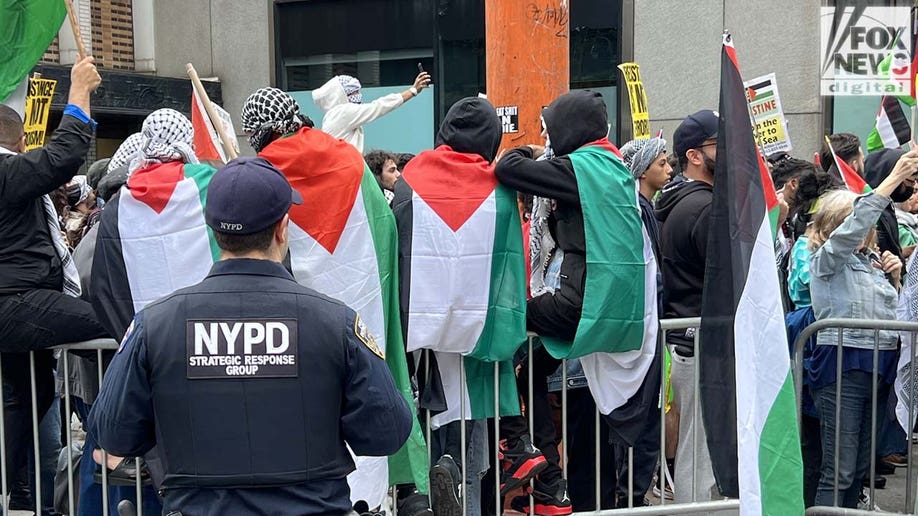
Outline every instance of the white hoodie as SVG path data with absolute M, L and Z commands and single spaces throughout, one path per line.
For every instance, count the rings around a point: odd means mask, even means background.
M 400 106 L 404 103 L 401 93 L 393 93 L 377 99 L 369 103 L 357 104 L 348 102 L 346 92 L 336 76 L 312 92 L 313 101 L 325 112 L 322 122 L 321 130 L 336 138 L 342 139 L 354 146 L 362 153 L 364 149 L 364 132 L 362 126 L 386 114 Z

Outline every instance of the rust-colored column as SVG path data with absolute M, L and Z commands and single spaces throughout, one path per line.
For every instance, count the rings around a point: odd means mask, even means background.
M 541 143 L 539 138 L 540 128 L 539 115 L 542 108 L 569 89 L 569 0 L 485 0 L 487 97 L 498 109 L 505 130 L 501 149 L 532 143 Z

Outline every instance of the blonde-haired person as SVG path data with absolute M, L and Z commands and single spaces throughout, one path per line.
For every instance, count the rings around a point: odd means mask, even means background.
M 898 257 L 888 251 L 880 255 L 876 252 L 876 225 L 880 215 L 890 202 L 889 196 L 901 184 L 911 188 L 918 168 L 918 151 L 911 151 L 900 158 L 892 171 L 876 189 L 866 195 L 858 196 L 848 191 L 833 191 L 820 198 L 819 208 L 808 231 L 809 247 L 813 252 L 810 263 L 812 304 L 816 320 L 831 318 L 895 319 L 902 264 Z M 822 467 L 815 501 L 817 506 L 857 507 L 862 482 L 868 473 L 870 446 L 870 425 L 874 336 L 874 330 L 843 330 L 841 382 L 841 421 L 835 421 L 836 399 L 838 329 L 819 332 L 816 348 L 806 369 L 821 422 L 822 444 Z M 897 335 L 894 331 L 880 331 L 878 370 L 882 381 L 891 382 L 895 374 Z M 835 503 L 834 491 L 836 443 L 835 426 L 840 425 L 840 441 L 838 445 L 838 504 Z

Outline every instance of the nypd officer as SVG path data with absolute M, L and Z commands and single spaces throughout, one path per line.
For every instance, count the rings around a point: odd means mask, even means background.
M 396 388 L 381 351 L 356 313 L 345 305 L 299 285 L 281 263 L 288 245 L 288 209 L 303 200 L 279 171 L 262 158 L 241 157 L 230 162 L 211 179 L 204 214 L 222 254 L 204 281 L 150 304 L 136 315 L 109 369 L 88 421 L 102 448 L 119 456 L 141 456 L 156 446 L 165 470 L 162 486 L 165 510 L 188 516 L 266 514 L 286 515 L 348 514 L 351 509 L 346 475 L 355 468 L 344 441 L 360 456 L 384 456 L 396 453 L 408 438 L 413 417 L 408 404 Z

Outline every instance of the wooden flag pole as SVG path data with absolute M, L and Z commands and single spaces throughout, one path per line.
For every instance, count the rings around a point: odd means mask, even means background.
M 66 7 L 70 23 L 76 42 L 79 60 L 83 60 L 88 55 L 87 53 L 82 39 L 78 21 L 72 4 L 72 0 L 64 0 Z
M 186 66 L 186 71 L 192 82 L 194 88 L 201 99 L 207 115 L 214 127 L 220 139 L 227 157 L 231 160 L 236 158 L 238 155 L 234 146 L 226 131 L 222 121 L 217 114 L 203 86 L 195 69 L 190 62 Z
M 918 140 L 916 140 L 916 123 L 918 123 L 918 106 L 911 106 L 911 144 L 913 145 L 918 144 Z

